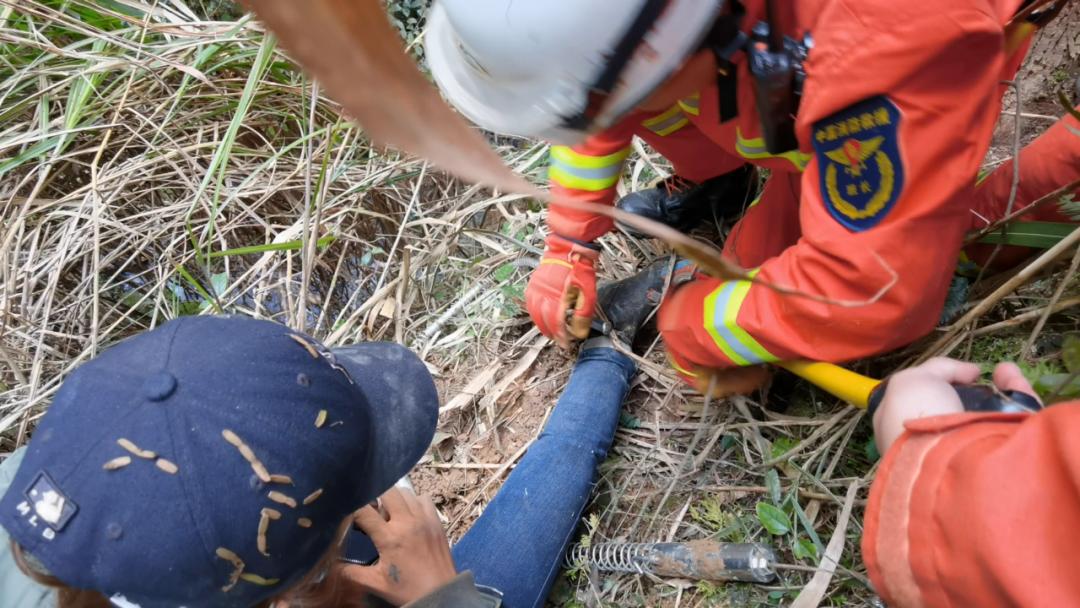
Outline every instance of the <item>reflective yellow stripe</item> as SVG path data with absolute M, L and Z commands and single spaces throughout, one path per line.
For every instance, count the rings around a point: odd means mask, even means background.
M 603 156 L 591 156 L 582 154 L 564 146 L 552 146 L 550 154 L 549 179 L 566 188 L 590 191 L 601 191 L 616 186 L 622 172 L 622 163 L 632 150 L 629 146 L 615 153 Z
M 683 114 L 680 105 L 677 103 L 670 108 L 659 115 L 643 121 L 642 125 L 661 136 L 667 136 L 677 131 L 687 125 L 689 121 Z
M 700 95 L 696 93 L 691 96 L 678 101 L 677 103 L 684 113 L 695 116 L 699 115 Z
M 539 265 L 551 264 L 556 265 L 563 266 L 567 268 L 573 268 L 572 264 L 564 260 L 553 258 L 544 258 L 540 261 Z
M 618 183 L 619 173 L 610 177 L 596 178 L 583 177 L 575 174 L 576 173 L 556 165 L 550 165 L 548 174 L 550 180 L 566 188 L 589 191 L 602 191 L 613 187 Z
M 704 311 L 704 326 L 720 350 L 737 365 L 745 366 L 777 361 L 778 357 L 773 355 L 737 324 L 738 313 L 752 285 L 750 281 L 726 281 L 706 297 Z
M 631 152 L 631 146 L 626 147 L 614 153 L 603 156 L 592 156 L 579 153 L 567 146 L 552 146 L 550 150 L 550 156 L 561 163 L 578 168 L 604 168 L 621 164 Z
M 674 357 L 668 355 L 668 361 L 672 368 L 682 375 L 689 377 L 694 378 L 698 376 L 698 374 L 684 368 L 678 364 Z
M 661 136 L 667 136 L 679 130 L 688 124 L 689 120 L 685 117 L 680 117 L 679 119 L 671 123 L 670 125 L 658 130 L 654 131 Z
M 793 150 L 779 154 L 772 154 L 767 151 L 764 140 L 760 138 L 744 139 L 740 131 L 737 127 L 737 137 L 736 148 L 739 154 L 745 158 L 750 159 L 779 158 L 784 158 L 793 164 L 799 172 L 804 171 L 812 156 L 797 150 Z

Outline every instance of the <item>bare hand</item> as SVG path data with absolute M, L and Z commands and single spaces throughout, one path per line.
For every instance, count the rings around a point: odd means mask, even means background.
M 875 413 L 873 422 L 876 442 L 880 453 L 885 454 L 892 444 L 903 432 L 905 421 L 926 417 L 963 412 L 963 406 L 952 385 L 971 384 L 978 380 L 981 371 L 977 365 L 946 358 L 934 358 L 919 366 L 899 372 L 891 377 L 880 406 Z M 1034 395 L 1034 390 L 1014 363 L 1001 363 L 996 366 L 993 376 L 994 383 L 1001 391 L 1014 390 Z
M 454 578 L 456 573 L 447 539 L 434 506 L 428 498 L 418 496 L 407 490 L 392 488 L 379 499 L 386 518 L 374 507 L 366 506 L 354 514 L 354 524 L 368 535 L 379 552 L 379 561 L 373 566 L 346 565 L 342 571 L 346 578 L 395 605 L 403 605 L 428 595 Z

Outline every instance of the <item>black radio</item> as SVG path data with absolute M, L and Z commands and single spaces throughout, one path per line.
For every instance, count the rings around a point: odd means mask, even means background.
M 771 154 L 778 154 L 799 148 L 795 133 L 795 119 L 806 75 L 803 64 L 813 43 L 809 33 L 800 42 L 784 35 L 778 23 L 773 0 L 766 2 L 767 20 L 756 24 L 745 49 L 748 60 L 748 67 L 754 83 L 756 103 L 762 125 L 763 137 L 767 151 Z

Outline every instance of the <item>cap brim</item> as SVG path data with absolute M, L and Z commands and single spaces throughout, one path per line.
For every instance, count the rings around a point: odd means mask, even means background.
M 438 394 L 432 378 L 425 365 L 415 353 L 395 343 L 371 342 L 331 349 L 338 364 L 345 367 L 368 403 L 371 411 L 372 442 L 370 473 L 371 487 L 381 494 L 411 470 L 428 449 L 434 436 L 438 418 L 439 405 Z

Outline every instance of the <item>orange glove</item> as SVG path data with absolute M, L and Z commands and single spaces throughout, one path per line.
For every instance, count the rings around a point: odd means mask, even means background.
M 544 335 L 556 341 L 561 347 L 568 348 L 571 337 L 582 339 L 587 337 L 596 304 L 596 280 L 595 265 L 599 257 L 599 251 L 590 246 L 552 234 L 546 239 L 546 249 L 538 267 L 532 275 L 525 293 L 526 307 L 535 324 Z M 573 313 L 571 318 L 567 319 L 569 311 Z
M 722 398 L 734 395 L 746 395 L 764 386 L 770 375 L 769 369 L 763 365 L 717 369 L 703 368 L 683 359 L 673 352 L 668 351 L 669 362 L 680 378 L 704 396 L 712 385 L 712 398 Z
M 658 329 L 664 338 L 669 362 L 680 378 L 700 393 L 706 394 L 712 385 L 712 398 L 721 398 L 733 395 L 746 395 L 764 386 L 770 375 L 769 369 L 764 365 L 721 367 L 722 362 L 706 360 L 708 352 L 696 351 L 686 346 L 695 344 L 687 318 L 701 318 L 701 312 L 688 311 L 684 299 L 679 297 L 680 292 L 685 295 L 685 288 L 676 288 L 680 283 L 696 284 L 696 280 L 716 281 L 703 276 L 691 266 L 692 274 L 680 279 L 677 271 L 668 296 L 661 305 L 657 320 Z

